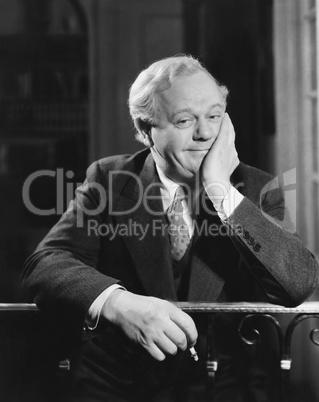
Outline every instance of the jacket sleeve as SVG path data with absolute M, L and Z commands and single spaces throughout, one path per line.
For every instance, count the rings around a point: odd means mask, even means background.
M 318 285 L 318 277 L 319 269 L 317 261 L 294 232 L 294 229 L 285 206 L 281 189 L 265 191 L 260 208 L 246 197 L 242 201 L 225 223 L 231 228 L 231 239 L 241 255 L 251 273 L 264 291 L 267 300 L 272 303 L 293 306 L 300 304 L 313 293 Z
M 23 276 L 23 284 L 30 296 L 40 309 L 59 322 L 60 327 L 82 329 L 87 311 L 94 300 L 103 290 L 119 281 L 103 274 L 96 269 L 100 246 L 100 239 L 98 235 L 88 231 L 88 224 L 94 221 L 97 225 L 101 222 L 107 202 L 107 194 L 106 187 L 101 185 L 99 165 L 94 163 L 88 170 L 87 178 L 84 184 L 77 189 L 75 198 L 70 204 L 67 210 L 58 222 L 39 245 L 34 253 L 26 261 Z

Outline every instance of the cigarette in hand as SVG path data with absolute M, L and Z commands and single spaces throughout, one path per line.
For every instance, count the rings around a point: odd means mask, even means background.
M 194 361 L 198 361 L 199 359 L 198 355 L 194 347 L 191 347 L 189 350 L 191 355 L 194 360 Z

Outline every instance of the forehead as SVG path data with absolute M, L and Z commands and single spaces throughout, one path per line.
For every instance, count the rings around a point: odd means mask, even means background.
M 223 101 L 222 99 L 216 83 L 209 75 L 202 71 L 200 71 L 192 75 L 183 77 L 179 77 L 174 80 L 170 88 L 160 93 L 158 97 L 159 104 L 161 109 L 185 107 L 198 107 L 203 106 L 207 107 L 218 104 L 223 105 Z

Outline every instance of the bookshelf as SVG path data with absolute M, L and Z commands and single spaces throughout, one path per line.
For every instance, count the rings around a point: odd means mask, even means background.
M 59 213 L 41 217 L 30 211 L 26 205 L 22 190 L 28 177 L 38 171 L 50 171 L 53 177 L 43 176 L 33 181 L 29 189 L 28 197 L 38 209 L 45 210 L 56 207 L 58 192 L 68 184 L 81 182 L 84 178 L 88 157 L 88 42 L 87 33 L 78 29 L 74 32 L 68 28 L 64 32 L 52 30 L 52 25 L 58 26 L 57 22 L 52 23 L 53 14 L 59 15 L 52 7 L 63 6 L 63 0 L 55 3 L 45 0 L 22 3 L 20 12 L 23 23 L 19 32 L 7 33 L 0 36 L 0 185 L 2 190 L 0 200 L 0 302 L 14 302 L 23 301 L 25 297 L 20 289 L 20 278 L 23 262 L 34 249 L 43 236 L 59 218 Z M 62 183 L 57 182 L 57 170 L 65 172 Z M 69 17 L 77 18 L 76 10 L 68 9 Z M 64 210 L 66 207 L 66 200 L 62 200 Z

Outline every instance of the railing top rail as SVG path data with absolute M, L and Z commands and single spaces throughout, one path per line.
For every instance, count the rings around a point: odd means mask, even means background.
M 225 303 L 217 302 L 178 302 L 174 304 L 186 312 L 191 313 L 261 313 L 265 314 L 269 313 L 300 314 L 319 314 L 319 301 L 309 301 L 303 303 L 297 307 L 285 307 L 268 303 L 232 302 Z M 0 303 L 0 311 L 38 311 L 36 304 L 30 303 Z
M 36 304 L 30 303 L 0 303 L 0 311 L 38 311 L 38 306 L 37 308 Z
M 313 301 L 303 303 L 297 307 L 285 307 L 268 303 L 233 302 L 229 303 L 209 302 L 179 302 L 175 304 L 184 311 L 190 313 L 255 313 L 270 314 L 274 313 L 295 314 L 319 314 L 319 302 Z

